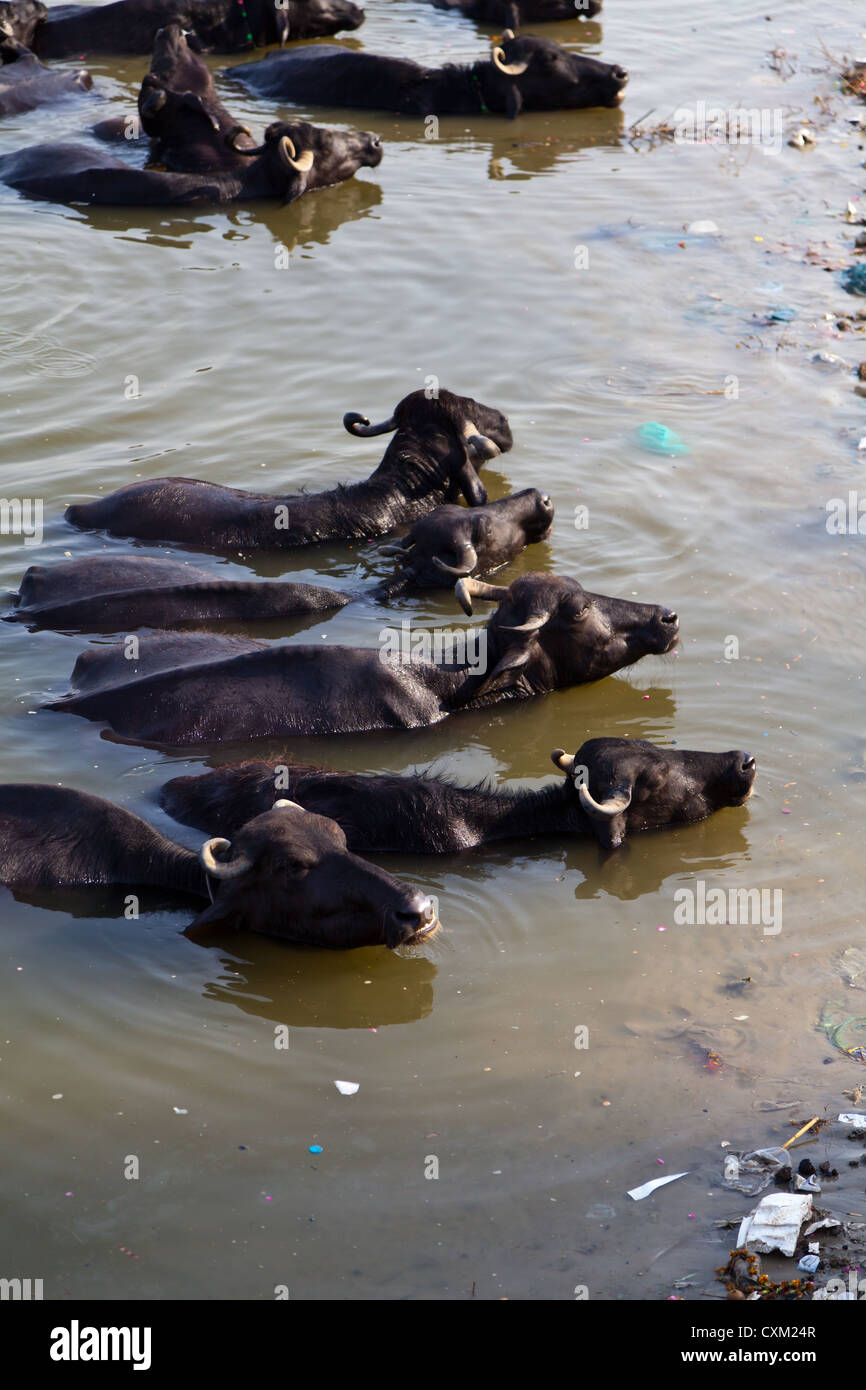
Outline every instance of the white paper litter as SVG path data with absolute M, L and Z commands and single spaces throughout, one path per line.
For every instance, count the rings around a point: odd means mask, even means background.
M 188 1109 L 173 1106 L 174 1113 L 181 1115 L 185 1115 L 189 1113 Z
M 360 1083 L 339 1080 L 335 1080 L 334 1083 L 341 1095 L 351 1095 L 356 1093 L 359 1089 Z
M 804 1235 L 806 1238 L 821 1229 L 838 1229 L 841 1225 L 841 1221 L 829 1217 L 813 1223 L 805 1230 Z
M 778 1193 L 765 1196 L 752 1213 L 742 1219 L 736 1244 L 755 1253 L 766 1254 L 778 1249 L 782 1253 L 792 1257 L 802 1224 L 812 1211 L 812 1195 Z
M 857 1132 L 862 1132 L 866 1131 L 866 1113 L 860 1113 L 852 1112 L 838 1115 L 838 1121 L 849 1125 Z
M 663 1177 L 650 1181 L 634 1189 L 628 1190 L 627 1195 L 636 1200 L 640 1200 L 646 1197 L 658 1188 L 680 1178 L 688 1175 L 690 1171 Z

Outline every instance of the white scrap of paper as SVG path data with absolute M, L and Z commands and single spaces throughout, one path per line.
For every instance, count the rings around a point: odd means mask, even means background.
M 360 1083 L 340 1080 L 335 1080 L 334 1084 L 338 1090 L 342 1095 L 351 1095 L 356 1093 L 359 1089 Z
M 628 1190 L 627 1195 L 636 1200 L 640 1200 L 648 1196 L 655 1190 L 660 1187 L 687 1175 L 690 1170 L 687 1172 L 680 1173 L 652 1180 L 634 1189 Z
M 866 1113 L 849 1112 L 838 1115 L 838 1121 L 849 1125 L 857 1132 L 861 1132 L 866 1131 Z

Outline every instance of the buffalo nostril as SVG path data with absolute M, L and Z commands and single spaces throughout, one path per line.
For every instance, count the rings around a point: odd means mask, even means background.
M 629 72 L 620 66 L 615 66 L 612 71 L 613 78 L 621 84 L 627 83 L 629 79 Z
M 754 770 L 756 766 L 756 761 L 754 756 L 745 753 L 743 763 L 743 771 L 749 771 Z
M 673 626 L 678 625 L 678 615 L 674 610 L 663 609 L 661 616 L 661 621 L 666 624 Z

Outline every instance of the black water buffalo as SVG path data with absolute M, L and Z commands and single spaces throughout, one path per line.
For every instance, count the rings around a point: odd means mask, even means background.
M 47 706 L 106 723 L 128 741 L 171 747 L 255 739 L 420 727 L 436 724 L 457 710 L 480 708 L 602 678 L 652 653 L 668 653 L 678 642 L 678 615 L 665 608 L 588 593 L 576 580 L 528 573 L 502 589 L 471 578 L 458 582 L 462 596 L 497 597 L 498 609 L 481 632 L 436 633 L 383 629 L 380 649 L 297 644 L 268 646 L 252 640 L 205 633 L 142 635 L 134 660 L 124 645 L 93 647 L 78 658 L 72 676 L 73 692 Z
M 123 206 L 173 206 L 240 202 L 262 198 L 279 198 L 289 204 L 309 192 L 343 181 L 363 167 L 375 167 L 381 162 L 382 150 L 378 136 L 362 132 L 338 132 L 301 121 L 271 124 L 261 145 L 242 152 L 225 147 L 222 166 L 187 174 L 168 170 L 135 168 L 103 152 L 81 145 L 36 145 L 0 158 L 0 180 L 30 197 L 58 202 Z
M 102 6 L 60 5 L 51 7 L 36 32 L 36 51 L 44 57 L 59 58 L 87 53 L 149 54 L 155 33 L 167 23 L 176 22 L 192 32 L 201 51 L 229 54 L 293 39 L 316 38 L 358 28 L 364 20 L 363 10 L 348 0 L 120 0 Z
M 162 628 L 238 620 L 256 621 L 339 608 L 350 601 L 351 596 L 313 585 L 279 581 L 244 581 L 221 579 L 208 572 L 175 560 L 124 555 L 100 555 L 27 569 L 7 621 L 23 621 L 35 628 L 115 632 L 143 626 Z
M 72 93 L 80 93 L 91 89 L 93 79 L 84 68 L 74 72 L 52 71 L 43 65 L 32 51 L 0 27 L 0 116 L 28 111 L 46 103 L 55 102 Z
M 153 886 L 212 900 L 192 925 L 223 923 L 297 943 L 339 949 L 382 944 L 391 948 L 429 938 L 438 925 L 431 899 L 347 851 L 345 835 L 335 822 L 281 798 L 238 830 L 232 841 L 214 836 L 196 854 L 173 843 L 135 815 L 94 795 L 52 785 L 8 784 L 0 787 L 0 882 L 15 889 L 79 888 L 99 884 Z
M 529 23 L 560 22 L 575 18 L 592 18 L 601 12 L 602 0 L 430 0 L 437 9 L 460 14 L 479 23 L 497 26 L 509 26 L 513 31 Z
M 430 399 L 422 389 L 403 398 L 388 421 L 373 426 L 364 416 L 349 412 L 343 419 L 347 430 L 358 437 L 394 432 L 380 465 L 366 481 L 317 494 L 261 495 L 185 478 L 165 478 L 136 482 L 102 499 L 68 507 L 65 519 L 82 529 L 103 529 L 113 534 L 151 540 L 182 541 L 210 550 L 281 550 L 329 540 L 362 538 L 384 534 L 429 512 L 437 505 L 463 495 L 472 506 L 487 501 L 475 467 L 512 446 L 509 423 L 499 411 L 443 390 Z
M 406 115 L 501 113 L 515 118 L 521 111 L 612 107 L 621 102 L 629 75 L 623 68 L 570 52 L 553 41 L 530 35 L 516 37 L 512 35 L 493 47 L 492 58 L 471 64 L 426 68 L 411 60 L 344 49 L 332 45 L 312 46 L 229 68 L 226 74 L 242 82 L 252 92 L 278 101 L 384 110 Z
M 359 775 L 304 765 L 249 762 L 221 767 L 204 775 L 175 777 L 160 790 L 159 803 L 176 821 L 227 835 L 269 808 L 277 797 L 286 796 L 340 824 L 353 851 L 431 854 L 452 853 L 497 841 L 541 836 L 595 836 L 606 847 L 617 847 L 628 834 L 700 821 L 723 807 L 740 805 L 750 796 L 756 773 L 755 759 L 741 751 L 719 753 L 664 749 L 639 739 L 597 738 L 585 742 L 573 756 L 555 749 L 551 759 L 566 775 L 564 782 L 538 790 L 460 786 L 431 775 Z
M 377 592 L 384 597 L 391 597 L 411 589 L 452 587 L 456 579 L 488 573 L 511 561 L 529 544 L 545 539 L 551 531 L 554 509 L 549 497 L 536 489 L 526 489 L 512 496 L 469 509 L 455 504 L 444 504 L 416 523 L 402 540 L 395 545 L 382 547 L 380 553 L 394 555 L 402 564 L 401 572 L 379 586 Z
M 6 34 L 27 47 L 32 47 L 35 33 L 47 13 L 47 7 L 39 0 L 0 0 L 0 28 Z

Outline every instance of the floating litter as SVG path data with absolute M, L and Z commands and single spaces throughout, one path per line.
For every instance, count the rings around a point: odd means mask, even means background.
M 351 1095 L 356 1093 L 359 1089 L 360 1083 L 340 1080 L 335 1080 L 334 1083 L 341 1095 Z

